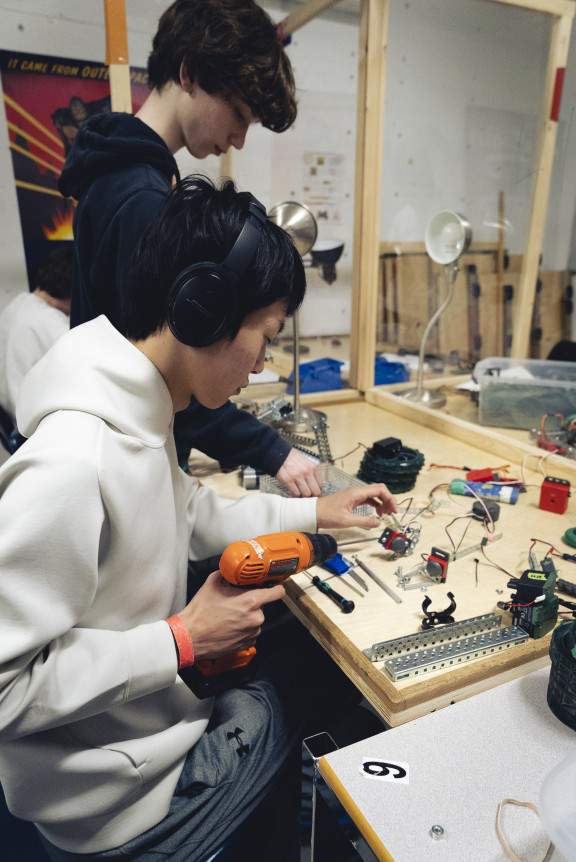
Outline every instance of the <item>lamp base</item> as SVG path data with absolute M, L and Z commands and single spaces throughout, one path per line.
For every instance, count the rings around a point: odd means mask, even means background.
M 415 388 L 404 390 L 393 393 L 402 399 L 409 401 L 422 404 L 431 408 L 440 408 L 446 404 L 446 397 L 441 393 L 436 390 L 420 389 Z
M 328 424 L 324 413 L 299 406 L 298 408 L 268 423 L 279 431 L 282 437 L 303 452 L 323 462 L 331 462 L 332 458 L 327 433 Z
M 277 429 L 284 430 L 290 434 L 297 434 L 313 432 L 316 427 L 326 419 L 326 414 L 307 408 L 301 407 L 296 410 L 286 414 L 270 424 Z

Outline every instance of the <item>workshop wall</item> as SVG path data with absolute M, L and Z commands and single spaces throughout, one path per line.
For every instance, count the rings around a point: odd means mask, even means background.
M 475 238 L 491 243 L 496 237 L 497 201 L 501 188 L 502 164 L 517 171 L 515 185 L 506 190 L 507 250 L 516 255 L 522 251 L 530 178 L 521 173 L 530 163 L 538 135 L 532 119 L 538 116 L 549 41 L 544 16 L 474 0 L 414 0 L 410 3 L 390 2 L 390 14 L 382 200 L 381 237 L 384 242 L 421 241 L 429 215 L 443 206 L 462 209 L 474 224 Z M 268 207 L 290 198 L 310 205 L 317 217 L 321 241 L 344 241 L 344 253 L 337 267 L 337 280 L 328 285 L 317 269 L 309 269 L 309 291 L 301 316 L 301 334 L 337 335 L 349 332 L 353 221 L 358 25 L 360 4 L 347 0 L 295 33 L 288 50 L 294 66 L 299 90 L 300 114 L 293 129 L 280 136 L 257 127 L 250 131 L 248 146 L 233 157 L 233 174 L 241 187 L 250 188 Z M 106 51 L 102 3 L 85 0 L 0 0 L 0 48 L 103 62 Z M 543 269 L 562 272 L 568 265 L 575 216 L 576 174 L 569 169 L 576 157 L 576 136 L 571 124 L 576 98 L 576 38 L 573 33 L 560 119 L 557 153 L 543 254 Z M 24 257 L 4 112 L 0 110 L 0 309 L 16 291 L 27 289 Z M 169 0 L 126 0 L 131 66 L 144 66 L 158 18 Z M 199 163 L 183 153 L 177 157 L 182 174 L 198 169 L 216 178 L 220 162 L 212 157 Z M 277 21 L 285 17 L 296 5 L 288 0 L 263 4 Z

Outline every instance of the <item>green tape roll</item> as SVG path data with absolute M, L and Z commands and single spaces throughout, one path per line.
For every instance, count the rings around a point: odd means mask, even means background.
M 568 545 L 576 548 L 576 528 L 569 528 L 564 535 L 564 539 Z

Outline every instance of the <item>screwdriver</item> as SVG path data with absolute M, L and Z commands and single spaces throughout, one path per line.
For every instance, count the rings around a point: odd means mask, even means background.
M 344 613 L 349 613 L 353 611 L 355 606 L 353 601 L 345 599 L 337 592 L 325 581 L 324 581 L 317 576 L 313 576 L 312 583 L 322 592 L 328 596 L 340 606 Z

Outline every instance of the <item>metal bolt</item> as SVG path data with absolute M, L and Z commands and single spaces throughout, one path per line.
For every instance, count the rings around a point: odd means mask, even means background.
M 439 840 L 444 838 L 444 828 L 440 825 L 435 824 L 431 827 L 430 831 L 430 835 L 433 840 Z

